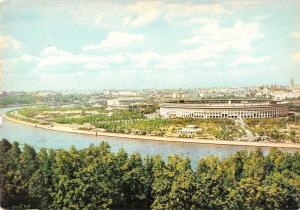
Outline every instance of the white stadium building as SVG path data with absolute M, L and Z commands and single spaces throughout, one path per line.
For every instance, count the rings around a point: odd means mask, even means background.
M 164 118 L 174 118 L 178 117 L 185 118 L 259 118 L 282 117 L 289 115 L 289 110 L 288 105 L 284 103 L 279 101 L 255 100 L 248 100 L 226 99 L 222 100 L 216 99 L 205 99 L 207 100 L 202 100 L 186 101 L 182 100 L 176 101 L 171 101 L 160 104 L 160 115 Z

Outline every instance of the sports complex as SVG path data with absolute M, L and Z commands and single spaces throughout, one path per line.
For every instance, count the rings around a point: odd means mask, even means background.
M 174 118 L 178 117 L 185 118 L 262 118 L 283 117 L 289 115 L 289 109 L 287 104 L 281 101 L 259 100 L 255 100 L 221 99 L 204 99 L 200 100 L 177 100 L 165 102 L 160 105 L 160 115 L 164 118 Z

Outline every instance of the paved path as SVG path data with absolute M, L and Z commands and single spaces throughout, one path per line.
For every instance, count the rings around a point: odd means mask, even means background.
M 247 128 L 245 123 L 243 119 L 242 118 L 238 118 L 236 121 L 245 131 L 247 140 L 252 141 L 256 140 L 255 139 L 255 137 L 251 131 Z

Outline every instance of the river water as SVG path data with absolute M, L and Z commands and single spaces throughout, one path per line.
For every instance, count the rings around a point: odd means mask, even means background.
M 17 141 L 21 144 L 27 143 L 38 149 L 41 148 L 61 148 L 68 149 L 72 145 L 79 149 L 87 147 L 92 144 L 97 145 L 103 141 L 108 142 L 113 152 L 115 152 L 122 148 L 123 148 L 129 153 L 138 152 L 142 155 L 159 155 L 166 159 L 169 155 L 176 154 L 185 156 L 190 158 L 193 166 L 195 166 L 198 160 L 203 157 L 209 155 L 216 155 L 222 158 L 243 149 L 250 150 L 256 149 L 253 147 L 222 145 L 214 145 L 191 143 L 169 142 L 142 140 L 122 138 L 113 137 L 93 136 L 48 130 L 25 125 L 19 124 L 4 120 L 4 124 L 0 128 L 0 139 L 5 138 L 11 142 Z M 300 151 L 299 149 L 282 148 L 281 150 L 291 152 Z M 12 108 L 4 108 L 0 110 L 0 115 L 7 111 Z M 263 151 L 267 152 L 269 148 L 263 148 Z

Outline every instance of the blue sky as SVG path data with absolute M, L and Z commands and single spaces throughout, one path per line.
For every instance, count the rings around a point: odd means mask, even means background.
M 257 0 L 241 1 L 131 1 L 99 1 L 67 0 L 63 1 L 21 0 L 0 0 L 0 66 L 2 73 L 2 87 L 6 90 L 25 90 L 100 89 L 115 88 L 133 89 L 146 88 L 184 88 L 226 86 L 239 86 L 273 84 L 287 84 L 291 78 L 300 84 L 300 0 L 280 1 L 261 1 Z

